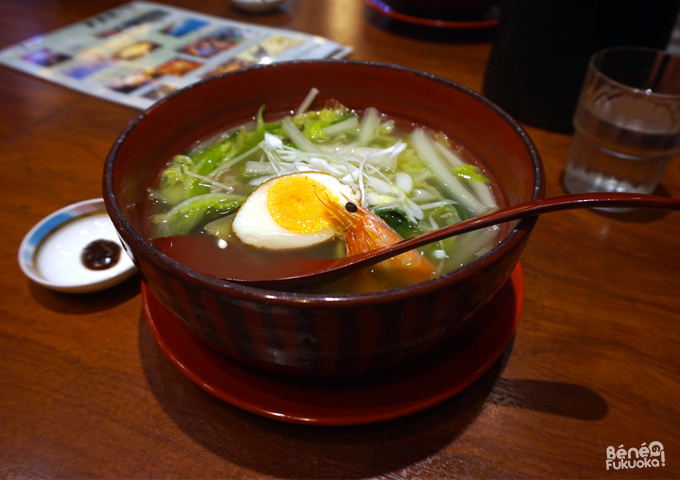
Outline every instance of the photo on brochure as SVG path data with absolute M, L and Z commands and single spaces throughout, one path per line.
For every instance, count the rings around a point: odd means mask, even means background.
M 268 63 L 288 50 L 299 46 L 305 43 L 303 39 L 295 37 L 279 35 L 273 35 L 263 40 L 257 44 L 247 49 L 237 57 L 247 62 L 258 63 Z
M 113 53 L 112 58 L 116 60 L 120 60 L 131 61 L 139 59 L 147 55 L 151 52 L 162 47 L 160 44 L 147 40 L 141 40 L 126 46 Z
M 200 29 L 209 24 L 208 21 L 190 17 L 175 21 L 174 21 L 159 31 L 166 35 L 179 38 Z
M 175 91 L 177 88 L 171 85 L 167 84 L 161 84 L 141 95 L 140 96 L 154 101 L 158 100 Z
M 72 56 L 64 53 L 56 52 L 49 48 L 40 48 L 20 57 L 25 61 L 44 67 L 50 67 L 71 59 Z
M 230 60 L 217 66 L 212 69 L 207 73 L 202 76 L 202 78 L 208 78 L 219 74 L 231 72 L 242 68 L 256 64 L 256 62 L 238 58 L 234 58 Z
M 115 25 L 95 34 L 96 38 L 105 39 L 130 29 L 133 28 L 156 22 L 169 15 L 169 11 L 161 9 L 154 9 L 138 16 Z
M 104 69 L 112 65 L 114 63 L 107 57 L 102 55 L 86 59 L 75 59 L 75 61 L 61 70 L 63 74 L 74 79 L 81 80 L 87 78 L 91 75 Z
M 220 53 L 228 50 L 236 46 L 252 35 L 249 31 L 236 27 L 227 26 L 219 29 L 179 49 L 179 52 L 198 57 L 205 58 L 210 58 Z

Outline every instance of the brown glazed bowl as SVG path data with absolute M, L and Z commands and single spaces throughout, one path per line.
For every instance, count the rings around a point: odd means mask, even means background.
M 425 73 L 386 64 L 334 60 L 286 62 L 243 69 L 194 84 L 162 100 L 130 122 L 113 145 L 106 161 L 103 182 L 106 209 L 149 290 L 177 319 L 209 345 L 235 359 L 264 368 L 305 375 L 339 375 L 372 371 L 410 360 L 449 340 L 478 307 L 486 303 L 509 277 L 537 219 L 528 217 L 517 224 L 505 225 L 501 244 L 461 269 L 426 282 L 392 290 L 362 294 L 317 295 L 264 290 L 230 283 L 188 268 L 158 252 L 143 235 L 143 200 L 146 190 L 165 163 L 174 155 L 185 151 L 198 140 L 248 121 L 264 103 L 268 112 L 288 112 L 295 110 L 313 86 L 320 90 L 319 98 L 333 98 L 358 111 L 371 105 L 389 116 L 438 128 L 476 154 L 496 184 L 499 204 L 511 205 L 544 197 L 544 174 L 540 156 L 524 130 L 502 110 L 478 94 L 456 83 Z

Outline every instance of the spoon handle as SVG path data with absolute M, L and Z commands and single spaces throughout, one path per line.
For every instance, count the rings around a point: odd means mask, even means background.
M 374 251 L 359 255 L 363 257 L 370 257 L 370 262 L 375 263 L 419 247 L 453 236 L 458 235 L 490 226 L 531 216 L 557 211 L 584 208 L 605 207 L 611 208 L 640 207 L 658 209 L 680 210 L 680 200 L 669 197 L 654 196 L 643 194 L 617 193 L 589 193 L 585 194 L 573 194 L 538 200 L 523 203 L 446 227 L 382 248 L 379 252 Z M 363 260 L 355 259 L 360 262 Z
M 330 282 L 384 260 L 431 243 L 456 235 L 498 224 L 551 212 L 572 209 L 602 207 L 612 208 L 639 207 L 658 209 L 680 210 L 680 200 L 676 198 L 624 193 L 589 193 L 587 194 L 575 194 L 531 201 L 502 209 L 484 216 L 474 218 L 372 251 L 335 260 L 314 272 L 297 276 L 266 280 L 251 281 L 237 280 L 242 283 L 259 287 L 291 290 Z

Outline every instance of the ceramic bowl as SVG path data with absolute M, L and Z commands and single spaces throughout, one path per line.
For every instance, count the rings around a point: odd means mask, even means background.
M 485 165 L 496 184 L 500 204 L 510 205 L 544 197 L 544 175 L 540 155 L 524 130 L 501 109 L 468 88 L 429 74 L 391 65 L 351 61 L 296 61 L 248 68 L 203 81 L 163 99 L 132 121 L 119 136 L 106 159 L 103 181 L 105 204 L 110 215 L 149 290 L 180 322 L 209 345 L 235 359 L 265 368 L 306 375 L 341 375 L 372 371 L 406 362 L 449 340 L 471 315 L 494 295 L 512 272 L 535 224 L 535 217 L 503 227 L 503 241 L 486 254 L 461 269 L 429 281 L 402 288 L 363 294 L 317 295 L 267 290 L 237 285 L 196 271 L 161 254 L 143 235 L 144 213 L 141 208 L 147 188 L 168 159 L 204 138 L 249 120 L 263 103 L 269 112 L 289 112 L 297 107 L 312 87 L 352 108 L 361 109 L 370 106 L 399 119 L 437 127 L 469 148 Z

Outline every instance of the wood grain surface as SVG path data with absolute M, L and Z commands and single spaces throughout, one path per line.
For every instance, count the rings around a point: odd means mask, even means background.
M 374 425 L 338 428 L 295 425 L 262 418 L 215 399 L 180 373 L 159 348 L 144 320 L 138 276 L 106 292 L 80 295 L 55 293 L 28 281 L 15 260 L 22 237 L 39 219 L 68 204 L 101 196 L 101 176 L 105 155 L 119 132 L 139 112 L 0 67 L 0 158 L 2 163 L 0 349 L 0 477 L 5 478 L 517 478 L 680 478 L 680 213 L 638 211 L 612 216 L 581 209 L 542 216 L 522 257 L 526 289 L 523 313 L 515 339 L 499 362 L 468 389 L 444 403 L 413 416 Z M 370 12 L 361 0 L 288 0 L 286 10 L 265 17 L 241 14 L 226 1 L 177 1 L 167 3 L 222 17 L 316 34 L 354 47 L 352 58 L 396 63 L 437 74 L 479 91 L 490 46 L 490 32 L 434 32 L 394 24 Z M 0 48 L 67 25 L 122 3 L 111 0 L 6 0 L 0 4 Z M 560 179 L 572 137 L 526 127 L 545 161 L 548 196 L 564 194 Z M 665 467 L 621 470 L 605 469 L 607 446 L 639 447 L 657 440 L 665 446 Z M 679 158 L 674 159 L 663 178 L 657 194 L 680 197 Z

